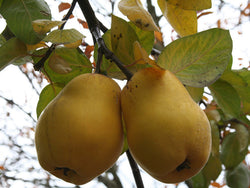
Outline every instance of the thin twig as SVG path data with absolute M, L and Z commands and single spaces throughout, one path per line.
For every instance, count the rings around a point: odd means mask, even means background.
M 13 105 L 14 105 L 27 115 L 36 123 L 36 120 L 32 117 L 31 113 L 25 111 L 20 105 L 16 103 L 12 100 L 11 99 L 7 99 L 7 98 L 0 95 L 0 98 L 4 99 L 8 104 Z
M 62 20 L 62 21 L 66 21 L 61 25 L 60 30 L 62 30 L 63 29 L 67 21 L 70 17 L 71 16 L 77 2 L 77 0 L 73 0 L 73 1 L 70 8 L 65 16 Z

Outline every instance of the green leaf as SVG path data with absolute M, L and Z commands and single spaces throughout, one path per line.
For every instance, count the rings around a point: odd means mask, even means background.
M 217 156 L 210 155 L 210 157 L 208 161 L 204 167 L 202 171 L 203 174 L 207 181 L 208 182 L 212 181 L 211 180 L 215 181 L 218 177 L 220 174 L 222 170 L 222 165 L 219 157 Z
M 210 121 L 211 128 L 212 138 L 212 145 L 211 154 L 214 156 L 219 156 L 220 140 L 220 136 L 219 129 L 215 121 L 211 120 L 213 121 Z
M 57 83 L 66 84 L 72 79 L 78 75 L 80 74 L 93 72 L 92 71 L 92 67 L 91 63 L 87 57 L 82 54 L 76 49 L 72 49 L 60 47 L 55 49 L 55 50 L 46 61 L 44 65 L 45 73 L 53 83 Z M 40 55 L 45 54 L 46 50 L 47 49 L 43 49 L 36 52 L 35 55 Z M 40 59 L 41 58 L 33 57 L 34 62 L 37 63 Z
M 249 136 L 248 130 L 244 125 L 240 124 L 234 124 L 233 127 L 235 128 L 236 132 L 239 142 L 239 151 L 241 152 L 245 150 L 245 148 L 249 147 L 248 146 L 248 142 Z
M 229 83 L 235 88 L 239 95 L 241 99 L 242 105 L 242 110 L 244 113 L 245 114 L 250 114 L 250 80 L 250 74 L 248 70 L 242 69 L 244 70 L 229 70 L 225 71 L 221 77 L 221 78 Z
M 102 36 L 105 43 L 108 49 L 110 49 L 130 71 L 134 73 L 135 72 L 139 69 L 146 67 L 146 65 L 138 65 L 135 63 L 134 56 L 133 45 L 135 41 L 139 41 L 140 40 L 138 36 L 139 32 L 137 34 L 135 31 L 131 25 L 131 24 L 117 17 L 113 16 L 112 19 L 112 23 L 111 30 L 108 31 Z M 124 79 L 126 79 L 126 77 L 115 64 L 115 63 L 108 60 L 104 57 L 103 56 L 101 67 L 101 72 L 104 74 L 108 75 L 110 77 L 123 80 Z M 98 53 L 97 46 L 95 46 L 94 55 L 95 61 L 97 61 Z M 148 49 L 149 51 L 149 47 L 147 47 Z
M 133 44 L 135 41 L 139 41 L 135 32 L 131 26 L 125 21 L 120 18 L 116 17 L 117 16 L 112 16 L 111 36 L 111 43 L 112 49 L 116 56 L 126 65 L 132 64 L 134 60 L 133 49 Z
M 207 182 L 205 177 L 202 172 L 201 170 L 198 174 L 191 178 L 192 186 L 192 188 L 208 188 L 208 182 Z
M 3 45 L 6 41 L 6 40 L 2 34 L 0 34 L 0 48 L 2 44 Z
M 211 0 L 188 0 L 190 1 L 184 0 L 165 0 L 172 4 L 176 6 L 178 6 L 184 9 L 189 10 L 202 10 L 211 8 L 212 5 Z
M 39 118 L 40 115 L 45 108 L 49 103 L 49 102 L 53 100 L 63 88 L 63 85 L 57 84 L 51 84 L 47 85 L 47 86 L 43 88 L 42 92 L 40 94 L 36 110 L 37 114 L 37 118 Z
M 152 31 L 146 31 L 141 29 L 137 27 L 131 22 L 129 22 L 130 26 L 132 27 L 136 34 L 138 38 L 140 44 L 142 48 L 144 48 L 148 54 L 151 54 L 151 51 L 153 47 L 155 38 L 154 36 L 154 32 Z
M 237 92 L 229 83 L 219 79 L 213 84 L 209 86 L 209 88 L 215 101 L 225 114 L 235 118 L 239 117 L 241 108 L 240 107 L 241 103 L 240 98 Z
M 27 50 L 26 46 L 23 42 L 16 38 L 12 38 L 9 40 L 0 47 L 0 71 L 5 67 L 10 64 L 14 62 L 18 59 L 23 57 L 27 55 Z
M 19 58 L 13 61 L 12 64 L 18 66 L 25 64 L 28 62 L 32 62 L 32 60 L 31 56 L 26 56 L 22 58 Z
M 177 77 L 181 80 L 183 84 L 190 86 L 197 87 L 203 87 L 209 85 L 217 80 L 225 70 L 228 64 L 231 60 L 232 45 L 232 41 L 230 36 L 229 31 L 224 30 L 220 29 L 212 29 L 189 36 L 184 37 L 174 41 L 165 47 L 158 60 L 158 65 L 175 73 Z
M 0 9 L 0 12 L 2 16 L 6 19 L 7 24 L 10 29 L 15 35 L 15 36 L 27 44 L 34 44 L 39 42 L 44 36 L 40 36 L 33 31 L 32 22 L 33 20 L 42 19 L 51 19 L 50 9 L 49 8 L 47 4 L 44 0 L 14 0 L 8 1 L 10 0 L 4 0 Z
M 204 90 L 204 88 L 200 88 L 194 87 L 186 86 L 186 88 L 190 95 L 196 103 L 200 102 L 200 101 L 202 98 Z
M 49 42 L 56 44 L 66 44 L 73 43 L 84 38 L 84 35 L 83 35 L 78 31 L 74 29 L 67 29 L 63 30 L 55 30 L 49 33 L 42 41 Z
M 222 163 L 225 165 L 226 169 L 231 169 L 235 167 L 244 160 L 246 155 L 248 151 L 247 147 L 243 150 L 241 149 L 240 140 L 241 139 L 238 135 L 237 137 L 237 133 L 229 133 L 224 139 L 221 146 L 221 153 L 220 158 Z
M 241 163 L 235 168 L 226 172 L 226 181 L 228 186 L 232 188 L 248 188 L 250 185 L 250 175 L 249 177 L 250 172 L 247 166 L 243 163 Z

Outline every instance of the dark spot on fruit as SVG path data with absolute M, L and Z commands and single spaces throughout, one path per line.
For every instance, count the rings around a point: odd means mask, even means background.
M 62 170 L 64 175 L 67 176 L 69 175 L 67 174 L 69 171 L 73 171 L 72 170 L 66 167 L 56 167 L 55 170 Z
M 138 88 L 138 85 L 135 85 L 136 88 Z
M 122 34 L 121 32 L 119 37 L 122 38 Z
M 148 27 L 150 25 L 148 23 L 144 25 L 144 27 Z
M 190 166 L 190 162 L 186 159 L 183 163 L 179 165 L 176 169 L 178 172 L 184 169 L 190 169 L 191 167 Z

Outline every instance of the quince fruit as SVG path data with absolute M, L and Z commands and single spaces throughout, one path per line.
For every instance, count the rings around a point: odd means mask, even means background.
M 193 100 L 183 85 L 174 74 L 169 71 L 158 68 L 145 68 L 135 73 L 131 79 L 123 89 L 121 95 L 121 103 L 127 134 L 127 139 L 130 152 L 139 165 L 148 173 L 157 180 L 167 183 L 175 183 L 180 182 L 192 177 L 200 171 L 206 163 L 210 155 L 211 143 L 211 133 L 209 121 L 203 111 Z
M 66 181 L 79 185 L 88 182 L 102 173 L 112 166 L 116 161 L 120 155 L 123 147 L 123 131 L 120 104 L 120 94 L 121 90 L 118 84 L 113 80 L 103 75 L 87 73 L 78 76 L 69 82 L 57 96 L 48 104 L 38 121 L 35 134 L 35 142 L 39 161 L 41 166 L 52 174 Z

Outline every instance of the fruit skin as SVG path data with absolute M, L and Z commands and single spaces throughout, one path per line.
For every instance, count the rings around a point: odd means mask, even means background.
M 68 83 L 55 99 L 50 102 L 39 119 L 37 125 L 35 135 L 35 142 L 39 161 L 41 166 L 52 174 L 64 180 L 78 185 L 86 183 L 102 173 L 113 165 L 120 155 L 123 147 L 123 129 L 121 119 L 120 94 L 121 89 L 114 80 L 102 75 L 89 73 L 78 76 Z
M 207 161 L 210 154 L 211 144 L 211 132 L 209 122 L 205 114 L 199 106 L 193 101 L 188 92 L 179 80 L 170 71 L 157 68 L 147 68 L 139 71 L 135 74 L 123 89 L 121 95 L 121 100 L 123 115 L 125 122 L 127 133 L 128 146 L 134 158 L 142 168 L 157 180 L 167 183 L 175 183 L 183 181 L 193 176 L 200 171 Z

